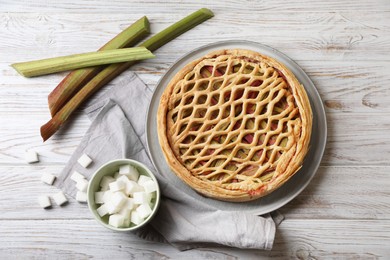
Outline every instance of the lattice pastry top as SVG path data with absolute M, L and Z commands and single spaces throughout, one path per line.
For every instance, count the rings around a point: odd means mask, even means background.
M 310 104 L 304 88 L 289 69 L 279 62 L 271 58 L 249 50 L 234 49 L 213 52 L 188 64 L 177 73 L 166 88 L 161 98 L 157 116 L 159 141 L 168 164 L 177 175 L 190 186 L 203 195 L 224 201 L 248 201 L 264 196 L 279 187 L 300 169 L 307 151 L 311 134 L 312 116 Z

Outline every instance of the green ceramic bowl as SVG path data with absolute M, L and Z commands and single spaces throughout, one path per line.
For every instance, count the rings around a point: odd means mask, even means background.
M 137 161 L 129 159 L 119 159 L 110 161 L 99 168 L 93 175 L 89 182 L 87 193 L 87 200 L 89 208 L 92 213 L 94 217 L 100 224 L 109 229 L 117 231 L 133 231 L 140 228 L 149 222 L 153 218 L 157 211 L 160 203 L 160 191 L 158 183 L 156 178 L 152 172 L 143 164 Z M 146 175 L 153 179 L 157 185 L 156 196 L 157 197 L 152 200 L 153 204 L 152 213 L 141 223 L 137 225 L 132 224 L 130 227 L 124 228 L 117 228 L 112 226 L 108 224 L 108 215 L 100 217 L 96 209 L 101 205 L 95 204 L 94 193 L 100 190 L 100 183 L 103 176 L 113 176 L 115 172 L 119 171 L 119 166 L 125 164 L 129 164 L 136 168 L 141 175 Z

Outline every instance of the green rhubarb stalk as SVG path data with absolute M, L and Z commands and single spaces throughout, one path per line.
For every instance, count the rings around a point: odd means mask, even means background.
M 39 76 L 58 72 L 71 70 L 102 65 L 147 59 L 156 57 L 145 47 L 135 47 L 133 48 L 127 48 L 85 53 L 39 60 L 17 63 L 10 65 L 22 75 L 28 77 Z
M 51 115 L 54 116 L 75 93 L 90 80 L 100 72 L 105 66 L 98 66 L 100 67 L 95 67 L 76 70 L 69 73 L 48 96 L 48 103 Z M 133 46 L 145 37 L 150 33 L 150 25 L 146 16 L 144 16 L 128 27 L 99 49 L 99 51 L 104 50 L 116 49 Z
M 155 50 L 159 48 L 180 35 L 214 16 L 213 12 L 206 8 L 202 8 L 197 11 L 191 14 L 179 21 L 160 32 L 144 42 L 139 46 L 143 46 L 153 52 Z
M 134 64 L 136 62 L 125 62 L 127 63 L 115 64 L 109 66 L 103 70 L 90 81 L 60 109 L 51 120 L 41 127 L 41 135 L 44 141 L 50 138 L 64 123 L 75 110 L 90 96 L 103 86 Z M 186 17 L 155 35 L 140 45 L 147 48 L 152 51 L 164 45 L 170 41 L 201 23 L 214 16 L 213 14 L 209 9 L 203 8 Z

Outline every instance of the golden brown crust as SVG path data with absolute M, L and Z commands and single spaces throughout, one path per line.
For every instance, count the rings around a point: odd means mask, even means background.
M 190 63 L 175 75 L 166 88 L 161 98 L 157 116 L 157 122 L 159 141 L 168 164 L 176 175 L 201 194 L 216 199 L 228 201 L 249 201 L 266 195 L 278 188 L 299 170 L 307 152 L 311 134 L 312 116 L 310 104 L 305 90 L 289 69 L 274 59 L 249 50 L 234 49 L 215 51 Z

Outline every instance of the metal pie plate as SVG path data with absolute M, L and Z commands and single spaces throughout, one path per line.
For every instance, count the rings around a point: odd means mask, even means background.
M 172 184 L 177 188 L 193 197 L 196 200 L 202 201 L 220 210 L 227 211 L 243 211 L 257 215 L 262 215 L 273 211 L 283 206 L 296 197 L 309 183 L 316 173 L 322 159 L 326 144 L 327 132 L 326 116 L 323 103 L 317 90 L 312 82 L 305 72 L 292 60 L 284 54 L 268 46 L 254 42 L 246 41 L 225 41 L 206 45 L 192 51 L 176 61 L 160 80 L 155 90 L 149 106 L 146 125 L 147 144 L 151 159 L 156 169 Z M 221 201 L 205 197 L 199 194 L 180 179 L 176 175 L 167 164 L 158 140 L 157 127 L 157 112 L 161 96 L 165 88 L 176 73 L 187 64 L 192 61 L 202 57 L 212 51 L 223 49 L 239 49 L 237 48 L 256 51 L 276 59 L 281 62 L 290 69 L 305 88 L 309 97 L 313 113 L 313 124 L 309 150 L 302 167 L 294 176 L 278 189 L 266 196 L 250 202 L 242 202 L 238 203 Z

